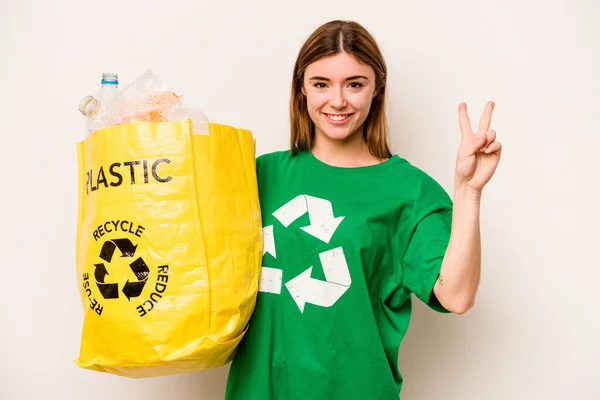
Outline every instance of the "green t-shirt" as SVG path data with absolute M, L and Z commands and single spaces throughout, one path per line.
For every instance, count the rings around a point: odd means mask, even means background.
M 411 293 L 439 312 L 446 312 L 432 293 L 450 237 L 452 202 L 441 186 L 428 175 L 397 155 L 377 165 L 354 168 L 333 167 L 323 163 L 306 151 L 293 157 L 288 150 L 260 156 L 256 162 L 263 222 L 264 252 L 257 304 L 246 335 L 231 366 L 227 387 L 226 400 L 397 400 L 402 384 L 402 377 L 398 369 L 399 346 L 407 330 L 411 313 Z

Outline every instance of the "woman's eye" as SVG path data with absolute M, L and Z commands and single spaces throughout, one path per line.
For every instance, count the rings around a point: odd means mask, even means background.
M 350 88 L 354 89 L 358 89 L 363 87 L 364 86 L 362 83 L 358 82 L 351 82 L 349 85 Z M 317 82 L 313 84 L 314 87 L 319 89 L 323 89 L 327 88 L 327 84 L 324 82 Z

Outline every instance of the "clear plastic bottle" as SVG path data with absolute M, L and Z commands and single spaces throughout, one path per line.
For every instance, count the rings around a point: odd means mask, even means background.
M 172 112 L 169 116 L 169 120 L 174 121 L 183 121 L 188 119 L 192 119 L 192 133 L 200 135 L 209 135 L 209 122 L 207 116 L 200 110 L 196 108 L 180 108 Z
M 119 92 L 118 85 L 119 85 L 118 74 L 114 73 L 102 73 L 101 87 L 100 90 L 96 96 L 87 96 L 82 99 L 79 104 L 79 110 L 86 118 L 86 136 L 93 132 L 93 124 L 97 116 L 118 96 Z

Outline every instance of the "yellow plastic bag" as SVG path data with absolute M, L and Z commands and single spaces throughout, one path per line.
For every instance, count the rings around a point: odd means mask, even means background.
M 79 171 L 79 205 L 77 247 L 77 275 L 84 312 L 80 354 L 76 364 L 83 368 L 137 378 L 172 374 L 222 366 L 231 360 L 253 312 L 257 293 L 262 252 L 261 220 L 256 179 L 254 141 L 250 131 L 209 123 L 210 135 L 192 135 L 190 121 L 182 122 L 138 123 L 108 127 L 95 132 L 77 144 Z

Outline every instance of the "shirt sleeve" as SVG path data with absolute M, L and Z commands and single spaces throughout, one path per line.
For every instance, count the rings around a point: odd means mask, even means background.
M 403 284 L 404 290 L 413 294 L 435 311 L 449 313 L 439 302 L 433 292 L 433 288 L 439 276 L 441 266 L 450 238 L 452 218 L 452 202 L 448 195 L 436 182 L 427 184 L 428 189 L 424 190 L 415 201 L 411 226 L 411 231 L 403 258 L 403 265 L 404 269 Z

